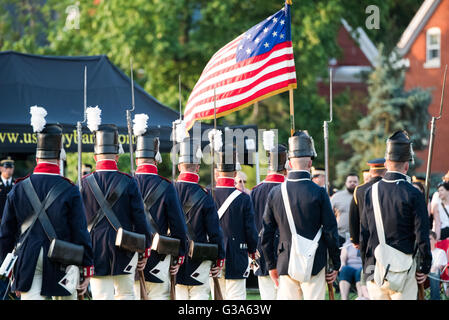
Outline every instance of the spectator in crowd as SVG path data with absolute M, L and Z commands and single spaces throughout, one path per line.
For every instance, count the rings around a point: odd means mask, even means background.
M 92 165 L 90 164 L 83 164 L 82 169 L 82 175 L 84 176 L 92 172 Z
M 441 273 L 443 269 L 448 263 L 447 255 L 445 251 L 441 249 L 436 247 L 437 237 L 436 233 L 430 230 L 429 237 L 431 246 L 432 258 L 432 263 L 429 280 L 430 282 L 430 295 L 431 300 L 440 300 L 440 281 L 439 281 Z
M 371 178 L 370 169 L 366 169 L 362 171 L 363 177 L 363 182 L 364 184 L 369 182 Z
M 432 209 L 434 220 L 433 230 L 437 236 L 437 240 L 443 240 L 449 237 L 449 182 L 443 182 L 438 185 L 438 193 L 440 201 L 437 204 L 436 202 L 432 205 Z
M 431 202 L 428 209 L 429 210 L 429 214 L 433 217 L 433 213 L 434 209 L 437 209 L 440 199 L 438 191 L 436 192 L 434 192 L 434 194 L 432 196 Z M 449 171 L 448 171 L 445 176 L 442 177 L 442 182 L 449 182 Z
M 339 236 L 340 246 L 349 238 L 349 215 L 350 205 L 353 198 L 353 193 L 355 189 L 358 184 L 358 177 L 356 173 L 351 173 L 347 175 L 345 185 L 345 189 L 337 192 L 331 197 L 331 202 L 334 213 L 335 213 L 338 225 L 338 232 Z
M 350 289 L 352 284 L 355 284 L 357 290 L 357 294 L 359 299 L 368 299 L 368 292 L 366 286 L 362 286 L 361 283 L 362 261 L 360 255 L 360 251 L 354 247 L 349 239 L 348 239 L 343 246 L 340 257 L 341 261 L 341 266 L 339 274 L 339 285 L 341 297 L 341 300 L 348 300 Z
M 235 187 L 243 192 L 247 194 L 250 194 L 251 191 L 245 187 L 245 185 L 247 181 L 247 175 L 242 171 L 238 171 L 235 178 Z
M 424 179 L 421 177 L 413 176 L 412 179 L 412 185 L 422 192 L 424 195 L 425 191 L 424 187 L 425 183 L 425 179 Z
M 325 187 L 325 172 L 324 168 L 318 168 L 312 167 L 311 170 L 312 181 L 321 187 Z

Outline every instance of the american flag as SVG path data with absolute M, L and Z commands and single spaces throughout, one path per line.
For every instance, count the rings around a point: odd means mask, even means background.
M 286 3 L 282 9 L 242 34 L 215 53 L 204 69 L 189 98 L 184 113 L 184 119 L 187 130 L 192 127 L 196 120 L 213 119 L 214 115 L 214 87 L 216 94 L 216 116 L 220 117 L 249 106 L 258 101 L 296 87 L 297 85 L 291 37 L 291 24 L 290 5 Z

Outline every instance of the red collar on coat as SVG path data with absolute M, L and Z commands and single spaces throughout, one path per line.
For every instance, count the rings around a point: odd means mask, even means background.
M 56 164 L 51 163 L 47 162 L 39 162 L 35 168 L 33 173 L 48 174 L 53 174 L 60 175 L 60 169 L 58 165 Z
M 95 171 L 118 171 L 118 169 L 117 164 L 115 160 L 107 159 L 103 159 L 105 160 L 100 160 L 96 162 L 96 167 Z
M 183 172 L 179 174 L 177 181 L 179 182 L 198 183 L 200 178 L 198 174 L 189 172 Z
M 137 167 L 136 174 L 153 174 L 157 175 L 158 174 L 158 170 L 156 165 L 150 164 L 142 164 Z
M 283 183 L 285 180 L 285 176 L 280 174 L 270 174 L 268 175 L 267 175 L 264 181 L 265 182 L 272 182 Z
M 217 180 L 216 188 L 217 187 L 230 187 L 235 188 L 235 182 L 234 178 L 223 177 L 219 177 Z

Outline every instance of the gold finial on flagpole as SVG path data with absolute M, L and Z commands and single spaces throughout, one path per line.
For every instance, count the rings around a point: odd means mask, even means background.
M 292 0 L 286 0 L 286 4 L 291 5 L 292 5 Z

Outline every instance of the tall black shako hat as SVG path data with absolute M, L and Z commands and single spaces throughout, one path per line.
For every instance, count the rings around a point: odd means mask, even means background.
M 116 125 L 112 124 L 101 124 L 96 131 L 94 131 L 94 155 L 105 154 L 119 154 L 119 149 L 118 129 Z
M 275 171 L 278 172 L 284 170 L 287 160 L 287 149 L 284 145 L 280 144 L 275 144 L 274 139 L 275 133 L 272 131 L 263 131 L 263 145 L 265 150 L 266 150 L 269 161 L 268 169 L 271 171 Z
M 47 112 L 44 108 L 37 106 L 32 106 L 30 109 L 31 119 L 30 121 L 33 128 L 33 131 L 37 133 L 37 143 L 36 158 L 43 159 L 59 159 L 61 154 L 62 144 L 62 126 L 58 124 L 47 124 L 45 118 Z
M 122 153 L 121 146 L 118 140 L 118 127 L 114 124 L 101 124 L 101 109 L 97 106 L 94 108 L 92 107 L 86 108 L 87 126 L 94 136 L 94 155 L 103 154 L 115 154 Z
M 408 134 L 405 130 L 400 130 L 402 131 L 397 131 L 387 139 L 386 148 L 385 159 L 390 161 L 401 162 L 414 161 L 414 154 L 411 141 Z
M 218 154 L 217 170 L 220 172 L 233 172 L 237 170 L 237 161 L 236 150 L 233 144 L 226 144 L 222 146 L 221 150 L 217 152 Z
M 136 158 L 145 158 L 154 159 L 159 162 L 161 162 L 161 157 L 159 151 L 160 142 L 159 138 L 160 132 L 158 129 L 147 129 L 148 115 L 143 113 L 141 114 L 136 114 L 133 121 L 134 123 L 133 127 L 133 131 L 136 136 Z
M 289 138 L 288 142 L 289 144 L 289 149 L 288 156 L 289 158 L 309 157 L 313 160 L 317 155 L 315 150 L 313 138 L 310 136 L 306 130 L 300 130 L 295 132 L 293 136 Z
M 185 138 L 184 138 L 180 144 L 179 163 L 194 164 L 200 164 L 201 162 L 202 157 L 201 146 L 200 140 L 187 137 Z
M 59 159 L 60 157 L 62 146 L 62 126 L 58 124 L 46 124 L 43 130 L 37 133 L 37 145 L 36 158 L 43 159 Z

